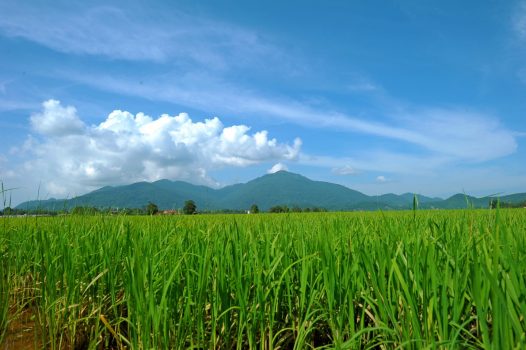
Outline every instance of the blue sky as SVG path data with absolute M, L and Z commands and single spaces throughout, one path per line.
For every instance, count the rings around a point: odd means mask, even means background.
M 413 192 L 444 197 L 460 192 L 478 195 L 526 192 L 526 1 L 248 1 L 86 2 L 8 1 L 0 1 L 0 140 L 0 180 L 9 188 L 12 204 L 38 197 L 72 197 L 103 186 L 168 178 L 215 186 L 247 181 L 270 171 L 285 169 L 316 179 L 339 183 L 368 194 Z

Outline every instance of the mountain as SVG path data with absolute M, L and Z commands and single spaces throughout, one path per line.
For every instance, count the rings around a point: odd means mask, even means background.
M 412 193 L 406 193 L 398 195 L 392 193 L 388 193 L 383 195 L 377 196 L 377 201 L 383 203 L 387 203 L 394 206 L 403 207 L 412 206 L 414 194 Z M 418 204 L 430 203 L 443 200 L 439 198 L 434 198 L 418 195 Z
M 426 202 L 419 207 L 424 208 L 456 209 L 463 208 L 488 208 L 491 202 L 498 200 L 502 203 L 515 204 L 526 202 L 526 193 L 520 193 L 497 197 L 495 196 L 488 196 L 479 198 L 463 194 L 458 193 L 444 200 L 432 201 Z
M 265 175 L 243 184 L 237 184 L 218 189 L 195 185 L 181 181 L 160 180 L 153 182 L 140 182 L 123 186 L 107 186 L 81 196 L 70 199 L 54 199 L 26 202 L 18 205 L 16 209 L 43 209 L 60 210 L 77 206 L 89 206 L 107 208 L 142 208 L 149 202 L 156 203 L 160 209 L 170 209 L 181 208 L 186 200 L 192 199 L 196 203 L 199 210 L 219 210 L 224 209 L 243 210 L 248 208 L 253 204 L 257 204 L 262 211 L 276 205 L 285 205 L 289 207 L 321 207 L 331 210 L 377 210 L 412 209 L 414 195 L 410 193 L 398 195 L 392 193 L 376 196 L 369 196 L 341 185 L 320 181 L 311 180 L 301 175 L 283 171 L 277 173 Z M 492 197 L 476 198 L 459 193 L 447 199 L 434 198 L 418 195 L 419 208 L 446 208 L 487 207 Z M 526 200 L 526 192 L 500 197 L 501 202 L 516 203 Z
M 300 175 L 282 171 L 276 173 L 263 176 L 240 186 L 234 185 L 235 189 L 226 188 L 218 191 L 223 195 L 223 205 L 228 208 L 238 209 L 249 208 L 251 204 L 257 203 L 260 208 L 265 210 L 275 205 L 286 205 L 290 207 L 322 207 L 332 210 L 345 210 L 352 209 L 354 204 L 362 201 L 366 201 L 370 198 L 362 193 L 355 191 L 343 186 L 321 181 L 314 181 Z

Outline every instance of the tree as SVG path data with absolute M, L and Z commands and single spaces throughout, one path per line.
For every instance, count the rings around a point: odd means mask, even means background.
M 195 214 L 197 210 L 197 207 L 194 201 L 192 200 L 186 200 L 183 209 L 183 213 L 189 215 Z
M 270 213 L 280 213 L 285 212 L 284 208 L 281 206 L 278 205 L 271 207 L 269 210 Z
M 250 213 L 256 214 L 259 213 L 259 209 L 257 205 L 255 204 L 253 204 L 250 209 Z
M 155 215 L 159 210 L 157 205 L 151 202 L 149 202 L 146 208 L 146 211 L 148 215 Z
M 12 215 L 13 215 L 13 209 L 11 207 L 7 207 L 3 210 L 2 215 L 7 215 L 5 216 Z

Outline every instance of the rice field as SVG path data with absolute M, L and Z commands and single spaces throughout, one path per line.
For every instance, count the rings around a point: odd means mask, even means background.
M 0 218 L 0 340 L 0 348 L 13 349 L 23 343 L 26 348 L 79 349 L 456 349 L 517 349 L 526 347 L 526 209 L 432 211 L 357 213 L 328 213 L 128 217 L 124 216 Z

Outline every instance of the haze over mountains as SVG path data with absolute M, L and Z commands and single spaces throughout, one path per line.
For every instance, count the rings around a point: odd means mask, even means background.
M 330 210 L 392 210 L 413 208 L 413 193 L 397 195 L 392 193 L 376 196 L 369 196 L 341 185 L 325 182 L 311 180 L 301 175 L 284 171 L 280 171 L 273 174 L 265 175 L 243 184 L 237 184 L 218 189 L 195 185 L 181 181 L 160 180 L 155 182 L 141 182 L 123 186 L 107 186 L 81 196 L 70 199 L 54 199 L 24 202 L 17 206 L 18 209 L 42 209 L 55 210 L 68 209 L 78 206 L 89 206 L 103 208 L 143 208 L 149 201 L 157 204 L 160 209 L 175 209 L 182 208 L 186 200 L 194 200 L 199 210 L 244 210 L 256 203 L 262 211 L 276 205 L 285 205 L 289 207 L 321 207 Z M 447 199 L 435 198 L 418 195 L 419 208 L 443 208 L 448 209 L 465 208 L 471 205 L 478 208 L 487 208 L 491 197 L 478 198 L 462 194 L 457 194 Z M 499 197 L 502 202 L 518 203 L 526 200 L 526 192 Z

